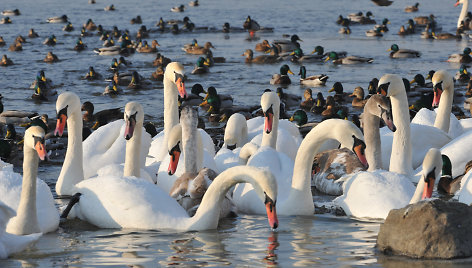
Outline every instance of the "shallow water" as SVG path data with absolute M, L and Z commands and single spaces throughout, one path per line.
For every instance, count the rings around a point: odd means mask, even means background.
M 12 59 L 16 65 L 0 70 L 5 109 L 29 110 L 55 117 L 55 102 L 37 103 L 31 100 L 30 84 L 39 70 L 44 69 L 47 77 L 55 84 L 63 84 L 57 91 L 75 91 L 83 101 L 92 100 L 97 110 L 124 106 L 126 102 L 133 100 L 140 102 L 148 115 L 146 119 L 162 127 L 163 88 L 161 83 L 153 82 L 148 90 L 134 91 L 122 88 L 125 94 L 112 98 L 100 95 L 107 83 L 102 81 L 92 82 L 80 80 L 91 65 L 104 76 L 112 75 L 106 71 L 113 56 L 97 56 L 92 50 L 102 44 L 97 36 L 83 37 L 88 49 L 79 53 L 73 50 L 81 25 L 91 18 L 106 29 L 116 25 L 121 29 L 129 29 L 133 37 L 140 25 L 129 25 L 129 20 L 139 14 L 146 26 L 152 29 L 161 16 L 166 20 L 188 17 L 198 26 L 209 26 L 216 30 L 175 35 L 152 33 L 147 40 L 157 39 L 161 46 L 158 50 L 165 56 L 185 64 L 189 74 L 198 56 L 185 55 L 181 47 L 195 38 L 202 44 L 210 40 L 215 47 L 214 56 L 226 56 L 226 63 L 213 66 L 210 74 L 199 76 L 190 75 L 187 84 L 188 90 L 195 83 L 201 83 L 204 87 L 215 86 L 220 93 L 233 95 L 236 104 L 258 105 L 261 92 L 267 88 L 276 89 L 269 84 L 270 77 L 279 70 L 280 65 L 246 65 L 241 55 L 247 47 L 253 49 L 256 42 L 246 40 L 247 33 L 222 34 L 219 30 L 225 21 L 239 28 L 248 14 L 263 26 L 274 27 L 274 33 L 261 33 L 259 41 L 281 39 L 283 34 L 298 34 L 303 40 L 301 45 L 306 54 L 317 45 L 323 45 L 326 50 L 345 50 L 351 55 L 375 57 L 374 63 L 354 66 L 335 66 L 330 63 L 305 63 L 308 75 L 323 73 L 330 77 L 326 87 L 314 88 L 314 93 L 320 90 L 326 97 L 332 84 L 337 81 L 342 82 L 347 93 L 357 86 L 367 87 L 369 81 L 386 73 L 396 73 L 411 80 L 417 72 L 426 75 L 429 70 L 446 69 L 455 74 L 459 66 L 445 62 L 449 54 L 461 52 L 469 41 L 436 41 L 420 39 L 418 34 L 401 38 L 395 32 L 413 16 L 435 14 L 444 31 L 454 32 L 460 8 L 453 8 L 453 1 L 432 0 L 420 2 L 420 13 L 403 13 L 403 8 L 414 1 L 395 1 L 390 7 L 379 7 L 368 1 L 309 1 L 230 1 L 202 0 L 200 7 L 188 7 L 184 13 L 171 13 L 169 8 L 180 3 L 173 1 L 100 1 L 93 5 L 87 4 L 87 0 L 65 1 L 44 0 L 39 2 L 3 0 L 0 9 L 20 9 L 23 15 L 12 17 L 13 25 L 0 25 L 0 33 L 7 43 L 0 51 Z M 42 267 L 65 266 L 123 265 L 153 267 L 160 265 L 220 266 L 358 266 L 363 265 L 397 267 L 470 266 L 471 260 L 447 261 L 419 261 L 398 257 L 388 257 L 377 253 L 374 248 L 379 223 L 360 222 L 344 217 L 321 215 L 309 217 L 279 217 L 280 227 L 275 233 L 269 230 L 265 216 L 243 216 L 223 220 L 217 230 L 185 233 L 127 230 L 98 230 L 79 222 L 69 222 L 54 233 L 44 235 L 32 249 L 7 260 L 0 260 L 0 267 L 38 266 Z M 349 36 L 338 34 L 339 25 L 334 24 L 338 15 L 371 10 L 379 23 L 385 17 L 390 18 L 389 32 L 380 38 L 366 37 L 364 33 L 373 25 L 351 26 L 353 33 Z M 127 58 L 141 75 L 148 78 L 155 69 L 152 64 L 155 55 L 137 53 Z M 422 56 L 418 59 L 392 60 L 386 51 L 393 42 L 401 47 L 421 50 Z M 30 27 L 39 32 L 40 38 L 28 39 L 22 52 L 9 52 L 8 47 L 19 33 L 26 37 Z M 61 166 L 42 164 L 39 176 L 47 182 L 53 190 Z M 62 31 L 63 24 L 45 24 L 45 18 L 67 14 L 76 29 L 70 34 Z M 297 76 L 292 76 L 292 85 L 287 87 L 286 92 L 302 95 L 305 88 L 299 85 Z M 53 51 L 62 61 L 48 65 L 42 61 L 48 51 Z M 54 47 L 47 47 L 41 43 L 50 34 L 56 34 L 59 43 Z M 105 12 L 102 8 L 112 3 L 116 6 L 116 12 Z M 299 65 L 288 63 L 293 72 L 298 73 Z

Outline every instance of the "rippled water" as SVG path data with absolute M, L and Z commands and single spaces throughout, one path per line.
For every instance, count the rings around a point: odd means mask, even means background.
M 162 127 L 163 99 L 162 83 L 154 83 L 146 90 L 135 91 L 124 89 L 125 94 L 112 98 L 100 95 L 107 83 L 79 80 L 91 65 L 105 77 L 112 57 L 94 55 L 91 48 L 100 47 L 102 42 L 95 36 L 82 38 L 88 49 L 79 53 L 72 50 L 82 25 L 89 18 L 109 29 L 114 25 L 135 34 L 140 25 L 130 25 L 128 20 L 140 14 L 146 27 L 153 28 L 160 16 L 166 19 L 181 19 L 186 15 L 198 26 L 208 26 L 217 30 L 176 35 L 152 33 L 148 40 L 157 39 L 161 46 L 159 51 L 167 57 L 185 64 L 188 74 L 198 57 L 184 54 L 181 47 L 195 38 L 202 44 L 210 40 L 215 47 L 214 56 L 226 56 L 226 63 L 213 66 L 210 74 L 199 76 L 189 75 L 188 88 L 197 82 L 206 87 L 213 85 L 222 93 L 233 95 L 236 104 L 258 104 L 261 93 L 265 88 L 276 89 L 269 84 L 270 76 L 279 71 L 280 65 L 246 65 L 241 54 L 248 48 L 253 48 L 256 42 L 246 40 L 247 33 L 222 34 L 219 30 L 225 21 L 239 28 L 248 14 L 262 25 L 275 28 L 274 32 L 261 34 L 259 39 L 281 39 L 283 34 L 298 34 L 303 40 L 301 45 L 306 54 L 317 45 L 322 45 L 328 50 L 344 50 L 353 55 L 375 57 L 374 64 L 350 66 L 336 66 L 326 63 L 314 63 L 306 64 L 308 74 L 324 73 L 330 76 L 327 87 L 317 88 L 326 96 L 329 88 L 336 81 L 342 82 L 347 93 L 359 85 L 366 88 L 369 81 L 386 73 L 395 73 L 410 79 L 417 73 L 425 75 L 431 69 L 446 69 L 455 74 L 459 66 L 445 62 L 449 54 L 461 52 L 469 41 L 435 41 L 420 39 L 418 34 L 401 38 L 395 32 L 413 16 L 435 14 L 444 31 L 454 32 L 460 8 L 453 8 L 454 1 L 431 0 L 420 2 L 420 11 L 416 14 L 404 13 L 403 8 L 415 1 L 396 1 L 389 7 L 379 7 L 368 1 L 312 1 L 308 0 L 292 1 L 233 1 L 201 0 L 201 7 L 188 7 L 184 13 L 172 13 L 168 9 L 181 3 L 174 1 L 100 1 L 93 5 L 87 4 L 87 0 L 73 1 L 44 0 L 40 1 L 2 0 L 0 9 L 20 9 L 22 16 L 12 17 L 13 25 L 0 25 L 0 34 L 8 44 L 0 50 L 12 59 L 16 65 L 1 69 L 1 89 L 6 109 L 30 110 L 55 116 L 55 106 L 53 102 L 34 103 L 30 98 L 32 91 L 28 88 L 38 70 L 43 69 L 55 84 L 63 84 L 57 91 L 75 91 L 83 101 L 90 100 L 96 105 L 96 110 L 123 106 L 130 100 L 140 101 L 148 115 L 147 119 Z M 471 260 L 453 261 L 418 261 L 397 257 L 389 257 L 376 253 L 374 247 L 379 224 L 355 221 L 347 218 L 326 215 L 307 217 L 279 217 L 280 227 L 276 233 L 269 230 L 265 216 L 243 216 L 222 220 L 218 230 L 184 233 L 125 230 L 98 230 L 81 222 L 69 222 L 54 233 L 44 235 L 32 249 L 7 260 L 0 260 L 0 267 L 39 266 L 43 267 L 62 266 L 128 265 L 150 267 L 161 265 L 222 266 L 352 266 L 364 265 L 398 267 L 429 267 L 433 265 L 470 266 Z M 350 36 L 339 35 L 335 22 L 338 15 L 371 10 L 379 23 L 385 16 L 391 20 L 390 32 L 381 38 L 368 38 L 364 33 L 371 25 L 351 27 L 353 32 Z M 127 58 L 138 72 L 147 78 L 156 69 L 151 65 L 155 55 L 137 53 Z M 418 49 L 423 53 L 420 59 L 392 60 L 386 50 L 395 42 L 402 48 Z M 30 28 L 34 28 L 41 37 L 36 39 L 28 39 L 23 52 L 9 52 L 8 47 L 19 33 L 26 37 Z M 53 188 L 60 170 L 59 166 L 42 164 L 39 176 Z M 63 24 L 46 24 L 46 17 L 67 15 L 77 30 L 71 33 L 62 32 Z M 295 76 L 285 91 L 302 95 L 304 88 L 299 85 Z M 61 61 L 53 64 L 41 62 L 48 51 L 53 51 Z M 54 48 L 42 45 L 43 40 L 51 34 L 57 35 L 58 43 Z M 112 3 L 116 6 L 116 12 L 105 12 L 102 8 Z M 292 70 L 297 74 L 299 66 L 289 63 Z

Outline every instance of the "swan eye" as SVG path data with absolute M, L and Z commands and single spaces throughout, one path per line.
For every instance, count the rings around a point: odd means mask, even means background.
M 68 105 L 67 105 L 57 113 L 57 117 L 59 120 L 60 116 L 61 115 L 65 115 L 67 118 L 67 113 Z

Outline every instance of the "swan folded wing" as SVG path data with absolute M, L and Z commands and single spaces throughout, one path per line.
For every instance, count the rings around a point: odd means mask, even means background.
M 6 259 L 9 255 L 20 252 L 24 250 L 31 244 L 37 241 L 42 235 L 42 233 L 38 233 L 27 235 L 21 236 L 8 233 L 3 233 L 5 234 L 0 234 L 0 259 Z

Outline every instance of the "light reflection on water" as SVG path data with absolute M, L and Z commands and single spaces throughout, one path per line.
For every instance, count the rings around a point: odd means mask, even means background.
M 413 16 L 434 13 L 445 31 L 453 32 L 459 11 L 452 6 L 453 2 L 437 0 L 425 1 L 420 6 L 420 13 L 412 15 L 402 11 L 408 1 L 396 1 L 388 8 L 375 6 L 369 1 L 312 1 L 308 0 L 290 1 L 254 1 L 244 0 L 235 2 L 212 0 L 202 1 L 199 8 L 188 8 L 185 13 L 179 14 L 168 12 L 176 1 L 113 1 L 118 10 L 114 12 L 104 12 L 102 8 L 112 2 L 97 0 L 97 5 L 86 5 L 87 0 L 69 1 L 43 0 L 39 4 L 23 0 L 2 0 L 1 9 L 19 8 L 23 15 L 14 17 L 12 25 L 0 25 L 0 33 L 8 44 L 0 50 L 14 61 L 16 65 L 1 69 L 2 93 L 6 109 L 26 109 L 48 114 L 51 119 L 55 116 L 54 102 L 36 103 L 30 99 L 31 91 L 28 87 L 39 69 L 44 69 L 55 84 L 64 84 L 57 91 L 75 91 L 83 101 L 90 100 L 95 103 L 97 110 L 124 106 L 130 100 L 140 101 L 150 120 L 162 127 L 162 84 L 154 82 L 149 89 L 138 91 L 125 90 L 125 94 L 114 98 L 99 96 L 107 84 L 101 81 L 89 82 L 80 80 L 91 64 L 104 76 L 111 75 L 106 70 L 113 58 L 94 55 L 91 49 L 102 45 L 97 36 L 82 38 L 88 49 L 80 53 L 72 51 L 80 25 L 90 18 L 108 29 L 115 24 L 121 29 L 128 28 L 133 36 L 140 25 L 129 25 L 129 19 L 139 14 L 148 28 L 152 28 L 161 15 L 165 19 L 180 19 L 188 15 L 197 26 L 206 25 L 218 29 L 227 21 L 238 28 L 249 14 L 262 25 L 274 27 L 274 33 L 261 33 L 259 41 L 279 39 L 285 34 L 297 33 L 304 41 L 300 43 L 306 54 L 319 44 L 330 50 L 345 50 L 354 55 L 375 57 L 374 63 L 360 66 L 338 66 L 322 63 L 305 64 L 309 74 L 325 73 L 330 77 L 326 87 L 316 88 L 313 92 L 321 91 L 325 96 L 333 82 L 342 81 L 346 92 L 360 85 L 365 88 L 372 77 L 379 77 L 385 73 L 396 73 L 411 79 L 416 73 L 426 74 L 430 69 L 446 69 L 454 74 L 459 65 L 444 63 L 448 55 L 462 51 L 469 41 L 434 41 L 419 39 L 418 35 L 403 37 L 395 35 L 400 26 Z M 270 230 L 264 216 L 242 216 L 221 221 L 218 230 L 199 232 L 177 233 L 166 231 L 114 230 L 98 230 L 79 221 L 69 222 L 54 233 L 44 235 L 32 249 L 7 260 L 0 260 L 0 267 L 96 266 L 101 265 L 148 267 L 179 265 L 186 266 L 246 266 L 255 267 L 330 266 L 335 267 L 346 266 L 427 267 L 435 265 L 450 267 L 470 267 L 471 260 L 441 261 L 421 261 L 377 254 L 374 248 L 379 223 L 360 222 L 343 217 L 320 215 L 309 217 L 279 217 L 280 227 L 275 233 Z M 209 75 L 189 76 L 188 89 L 195 83 L 201 83 L 206 87 L 213 85 L 223 94 L 232 94 L 236 104 L 257 105 L 263 88 L 274 88 L 268 84 L 271 75 L 279 71 L 280 65 L 245 65 L 241 55 L 245 49 L 254 47 L 255 41 L 246 41 L 246 33 L 232 33 L 228 35 L 216 31 L 208 33 L 192 33 L 177 35 L 152 33 L 148 40 L 157 39 L 161 45 L 160 52 L 171 59 L 183 62 L 189 74 L 197 57 L 183 54 L 181 47 L 196 37 L 200 44 L 210 40 L 215 47 L 214 56 L 224 56 L 228 62 L 214 66 Z M 390 19 L 390 32 L 381 38 L 366 38 L 364 32 L 373 26 L 353 26 L 351 37 L 337 34 L 338 27 L 334 22 L 339 14 L 361 11 L 373 11 L 377 22 L 386 17 Z M 402 48 L 420 49 L 423 54 L 420 59 L 391 60 L 386 51 L 394 41 Z M 148 77 L 156 69 L 150 64 L 155 56 L 136 53 L 128 58 L 143 76 Z M 28 39 L 23 52 L 8 52 L 8 46 L 18 34 L 26 35 L 32 26 L 40 35 L 38 39 Z M 61 32 L 62 24 L 48 24 L 44 22 L 47 17 L 67 14 L 76 28 L 72 34 Z M 39 177 L 44 179 L 53 190 L 61 166 L 41 165 Z M 298 83 L 298 77 L 294 76 L 286 92 L 302 95 L 305 88 Z M 57 34 L 58 44 L 54 47 L 46 47 L 40 43 L 51 33 Z M 48 51 L 53 51 L 61 61 L 53 65 L 41 62 Z M 300 66 L 288 63 L 296 74 Z M 56 200 L 61 206 L 64 200 Z

